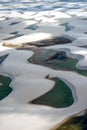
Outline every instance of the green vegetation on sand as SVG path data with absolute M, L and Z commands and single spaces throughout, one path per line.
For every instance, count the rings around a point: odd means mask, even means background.
M 84 115 L 76 116 L 69 118 L 68 120 L 61 124 L 61 126 L 60 126 L 56 129 L 54 130 L 87 130 L 87 110 L 86 113 Z
M 1 100 L 7 96 L 12 92 L 12 88 L 10 87 L 9 86 L 9 85 L 11 81 L 11 79 L 7 76 L 0 75 L 0 100 Z
M 51 80 L 55 81 L 55 85 L 50 91 L 43 95 L 39 97 L 34 100 L 31 101 L 31 103 L 36 104 L 45 105 L 58 108 L 63 108 L 68 107 L 73 104 L 74 101 L 72 93 L 69 87 L 61 80 L 57 78 L 51 78 Z
M 48 67 L 49 67 L 53 69 L 59 70 L 72 71 L 76 72 L 82 75 L 87 76 L 87 70 L 83 70 L 76 68 L 76 64 L 78 63 L 78 60 L 73 58 L 68 57 L 66 54 L 67 53 L 63 51 L 59 51 L 44 49 L 38 49 L 34 52 L 36 53 L 29 59 L 29 62 L 36 64 L 42 65 Z

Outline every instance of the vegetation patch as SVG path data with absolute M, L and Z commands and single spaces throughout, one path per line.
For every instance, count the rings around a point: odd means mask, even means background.
M 39 97 L 34 100 L 33 99 L 30 103 L 36 104 L 45 105 L 58 108 L 63 108 L 68 107 L 73 104 L 74 101 L 72 93 L 69 87 L 61 80 L 55 77 L 56 78 L 49 78 L 55 82 L 55 86 L 49 91 L 43 95 Z
M 49 39 L 43 40 L 42 40 L 35 42 L 31 42 L 27 43 L 27 45 L 34 45 L 38 47 L 50 46 L 53 45 L 64 44 L 71 43 L 73 41 L 69 39 L 64 37 L 54 37 Z M 25 45 L 26 47 L 26 43 Z
M 63 123 L 56 129 L 54 130 L 87 130 L 87 109 L 86 112 L 84 115 L 77 115 L 70 118 Z
M 30 41 L 23 43 L 22 42 L 21 48 L 29 48 L 31 46 L 35 47 L 39 47 L 40 48 L 41 47 L 55 45 L 63 44 L 67 44 L 72 42 L 73 41 L 69 39 L 64 37 L 51 37 L 53 38 L 42 40 L 37 41 L 33 42 L 35 41 L 30 42 Z M 17 35 L 13 36 L 3 39 L 4 40 L 8 40 L 22 36 L 22 34 L 15 34 Z M 24 28 L 26 29 L 30 29 L 34 30 L 37 29 L 37 26 L 32 26 L 34 25 Z M 6 43 L 4 45 L 9 47 L 9 45 L 10 44 Z M 12 45 L 14 46 L 13 43 Z M 20 48 L 20 45 L 19 46 Z
M 67 53 L 63 51 L 59 51 L 44 49 L 38 49 L 34 51 L 36 53 L 29 59 L 29 63 L 30 62 L 34 64 L 37 64 L 52 68 L 53 69 L 62 70 L 69 71 L 73 71 L 85 76 L 87 76 L 87 70 L 81 70 L 77 68 L 76 67 L 77 62 L 78 64 L 78 60 L 73 58 L 68 57 L 66 54 Z
M 8 85 L 11 83 L 11 79 L 7 76 L 0 75 L 0 100 L 1 100 L 7 96 L 12 92 L 12 88 Z

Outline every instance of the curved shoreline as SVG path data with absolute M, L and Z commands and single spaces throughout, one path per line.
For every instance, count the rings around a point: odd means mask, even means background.
M 73 98 L 72 88 L 71 90 L 67 83 L 63 80 L 57 77 L 51 77 L 53 78 L 49 77 L 48 78 L 48 79 L 52 80 L 56 83 L 55 84 L 49 91 L 42 95 L 36 98 L 31 101 L 30 102 L 30 103 L 38 105 L 42 105 L 47 106 L 45 105 L 52 107 L 59 108 L 63 108 L 70 107 L 73 103 L 74 105 L 75 94 L 77 93 L 74 93 L 74 97 Z M 62 93 L 62 98 L 61 96 Z M 75 101 L 76 103 L 76 100 Z
M 63 78 L 59 78 L 66 83 L 71 90 L 74 100 L 74 103 L 73 104 L 77 102 L 78 100 L 78 96 L 76 90 L 76 89 L 73 84 L 72 84 L 67 80 Z
M 33 55 L 30 59 L 28 59 L 29 62 L 35 64 L 44 66 L 55 70 L 59 70 L 70 71 L 78 73 L 82 75 L 87 76 L 87 71 L 84 67 L 84 66 L 79 65 L 80 63 L 84 58 L 84 56 L 82 55 L 76 54 L 78 55 L 71 53 L 70 49 L 65 48 L 61 48 L 57 50 L 51 49 L 37 49 L 33 50 L 34 54 Z M 61 59 L 57 60 L 58 59 L 53 59 L 55 60 L 53 64 L 53 62 L 51 58 L 52 56 L 52 54 L 49 55 L 49 53 L 53 53 L 53 55 L 54 57 L 54 54 L 61 53 L 63 50 L 67 55 L 65 61 Z M 70 67 L 69 69 L 69 66 L 67 66 L 69 63 L 67 62 L 70 62 Z M 63 68 L 62 64 L 66 64 L 65 68 L 64 66 Z M 48 55 L 47 57 L 46 59 L 46 55 Z M 66 63 L 61 63 L 63 62 L 64 62 Z M 58 65 L 59 63 L 59 67 Z M 48 60 L 49 59 L 51 60 Z M 61 64 L 61 67 L 60 65 Z
M 2 75 L 0 74 L 0 79 L 1 81 L 0 82 L 1 82 L 1 85 L 0 85 L 0 100 L 2 100 L 5 98 L 14 90 L 10 87 L 10 85 L 12 81 L 11 78 L 5 75 Z M 5 80 L 7 80 L 5 81 Z M 7 79 L 8 78 L 8 79 Z M 2 80 L 1 79 L 2 79 Z
M 56 0 L 52 1 L 53 0 L 42 0 L 44 1 L 32 0 L 27 2 L 23 0 L 17 1 L 19 0 L 14 0 L 13 4 L 9 3 L 3 3 L 5 2 L 0 3 L 1 10 L 0 15 L 0 38 L 2 42 L 0 44 L 5 43 L 14 43 L 14 45 L 10 54 L 3 63 L 0 67 L 0 73 L 10 75 L 12 79 L 12 81 L 10 85 L 14 90 L 9 96 L 5 98 L 5 100 L 0 102 L 0 126 L 1 130 L 14 130 L 12 129 L 19 130 L 49 130 L 59 122 L 61 123 L 63 120 L 78 112 L 87 108 L 87 77 L 71 71 L 55 70 L 39 65 L 32 64 L 27 61 L 32 55 L 31 53 L 24 51 L 15 51 L 16 44 L 20 46 L 23 43 L 27 43 L 31 41 L 31 40 L 35 41 L 35 39 L 48 38 L 54 36 L 60 36 L 58 37 L 64 36 L 72 41 L 72 43 L 65 44 L 59 45 L 54 45 L 51 40 L 50 42 L 53 44 L 52 49 L 55 48 L 57 50 L 61 48 L 68 48 L 73 52 L 68 53 L 74 57 L 71 53 L 75 54 L 78 59 L 82 57 L 76 66 L 78 68 L 87 70 L 87 50 L 85 49 L 75 47 L 78 46 L 87 45 L 87 9 L 87 2 L 81 2 L 87 0 L 82 0 L 78 2 L 64 2 L 64 0 L 60 2 Z M 70 82 L 67 84 L 71 84 L 71 89 L 73 89 L 73 94 L 76 90 L 76 96 L 73 97 L 77 99 L 74 104 L 67 108 L 63 108 L 59 109 L 53 108 L 46 106 L 41 106 L 29 104 L 27 102 L 51 89 L 54 85 L 53 82 L 44 79 L 48 74 L 52 77 L 58 77 L 61 79 L 65 80 L 65 82 Z M 0 47 L 0 55 L 7 53 L 5 45 L 4 47 Z M 66 25 L 61 27 L 61 25 L 68 23 L 68 29 Z M 14 36 L 20 36 L 15 40 Z M 33 48 L 33 44 L 28 47 Z M 69 26 L 73 27 L 71 30 Z M 45 45 L 43 48 L 47 48 Z M 82 54 L 79 57 L 78 54 Z M 62 41 L 64 42 L 64 38 Z M 75 0 L 73 1 L 79 1 Z M 71 0 L 66 0 L 69 1 Z

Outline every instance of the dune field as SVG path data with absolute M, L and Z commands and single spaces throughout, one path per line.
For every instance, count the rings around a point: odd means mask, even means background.
M 4 0 L 0 2 L 0 130 L 57 130 L 58 126 L 60 126 L 61 122 L 74 115 L 80 113 L 78 112 L 84 113 L 87 108 L 87 64 L 87 0 L 74 0 L 70 1 L 58 0 L 18 0 Z M 74 128 L 70 130 L 75 130 Z

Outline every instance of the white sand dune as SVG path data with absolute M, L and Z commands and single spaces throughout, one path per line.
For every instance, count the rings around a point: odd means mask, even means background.
M 13 1 L 14 4 L 10 4 L 10 0 L 9 1 L 8 5 L 4 6 L 2 2 L 0 6 L 1 7 L 0 18 L 1 18 L 0 23 L 0 56 L 3 56 L 5 54 L 9 54 L 7 58 L 1 63 L 0 68 L 0 74 L 10 76 L 12 80 L 10 86 L 13 90 L 7 97 L 0 101 L 0 129 L 3 130 L 20 130 L 18 129 L 25 130 L 49 130 L 58 123 L 59 123 L 65 118 L 87 108 L 87 77 L 74 72 L 69 71 L 55 70 L 45 67 L 38 65 L 32 64 L 27 61 L 34 53 L 34 52 L 27 50 L 18 50 L 10 48 L 3 46 L 3 43 L 6 43 L 16 45 L 21 45 L 24 43 L 46 39 L 57 36 L 63 36 L 67 35 L 67 37 L 74 39 L 71 43 L 64 45 L 57 45 L 48 47 L 44 47 L 45 49 L 62 50 L 66 51 L 68 56 L 75 57 L 79 60 L 77 67 L 81 69 L 87 69 L 87 49 L 78 47 L 79 46 L 87 45 L 86 31 L 87 29 L 87 14 L 86 10 L 87 6 L 87 2 L 83 3 L 84 2 L 79 2 L 79 4 L 75 2 L 70 3 L 66 2 L 50 1 L 40 1 L 36 0 L 36 4 L 34 0 L 30 3 L 26 3 L 30 1 L 21 0 L 16 4 L 17 0 Z M 41 105 L 37 105 L 29 104 L 29 101 L 45 93 L 50 90 L 54 86 L 54 82 L 45 78 L 48 74 L 52 77 L 57 77 L 63 80 L 71 89 L 75 100 L 74 104 L 69 107 L 65 108 L 54 108 L 47 106 Z M 65 30 L 66 26 L 64 24 L 67 24 L 74 27 L 67 31 Z M 38 27 L 33 29 L 31 28 L 25 28 L 30 26 L 35 25 Z M 11 37 L 15 35 L 15 38 L 5 39 Z M 22 34 L 23 36 L 18 37 L 18 34 Z M 10 9 L 12 10 L 8 10 L 8 6 Z
M 7 123 L 7 128 L 10 129 L 17 129 L 21 128 L 22 130 L 26 129 L 25 128 L 27 124 L 28 129 L 31 129 L 32 127 L 32 130 L 37 129 L 35 130 L 39 129 L 43 130 L 46 129 L 48 130 L 49 129 L 59 121 L 60 121 L 64 118 L 86 108 L 87 106 L 86 94 L 87 92 L 86 88 L 87 82 L 87 78 L 73 72 L 60 71 L 56 71 L 45 67 L 43 67 L 36 65 L 31 64 L 27 62 L 27 58 L 33 54 L 31 51 L 13 50 L 12 50 L 7 58 L 3 63 L 3 65 L 0 69 L 1 74 L 12 75 L 14 78 L 10 85 L 13 89 L 13 90 L 14 91 L 1 101 L 0 106 L 0 112 L 6 112 L 1 114 L 0 119 L 2 126 L 1 125 L 2 130 L 5 130 L 6 126 L 5 124 L 4 126 L 4 119 Z M 76 93 L 78 97 L 78 100 L 71 106 L 67 108 L 58 109 L 47 107 L 42 106 L 32 105 L 27 104 L 29 101 L 51 89 L 52 88 L 54 83 L 51 81 L 43 78 L 48 74 L 54 77 L 54 76 L 59 77 L 65 79 L 73 85 L 76 89 Z M 34 112 L 37 114 L 37 118 L 32 119 L 34 115 L 30 112 L 33 107 L 34 110 L 38 109 L 38 111 Z M 71 46 L 71 49 L 75 52 L 79 52 L 80 48 L 79 48 Z M 54 119 L 54 114 L 51 115 L 47 114 L 46 108 L 49 112 L 54 113 L 56 113 L 56 116 L 54 120 L 53 117 Z M 31 118 L 33 123 L 35 121 L 37 125 L 29 125 L 28 123 L 32 122 L 30 120 Z M 14 121 L 17 117 L 16 125 L 14 128 Z M 21 127 L 21 122 L 24 127 L 22 129 Z M 24 107 L 28 110 L 26 111 L 24 111 Z M 40 114 L 40 118 L 39 115 L 39 108 L 41 113 Z M 25 114 L 23 117 L 23 111 Z M 18 123 L 18 120 L 20 120 L 20 123 Z M 81 80 L 83 82 L 78 82 Z M 44 118 L 43 115 L 43 111 L 44 113 Z M 52 119 L 52 121 L 50 120 L 47 119 Z M 44 110 L 43 108 L 45 108 L 45 112 Z M 19 115 L 16 113 L 20 113 Z M 43 118 L 41 121 L 41 117 Z M 10 125 L 10 121 L 12 122 Z M 84 51 L 82 52 L 85 52 L 85 48 Z M 24 120 L 24 123 L 22 123 L 23 121 Z M 57 50 L 57 45 L 56 48 Z M 50 125 L 45 125 L 48 124 Z M 21 110 L 20 108 L 21 106 Z M 26 115 L 27 113 L 27 117 Z M 25 122 L 26 120 L 26 124 Z

